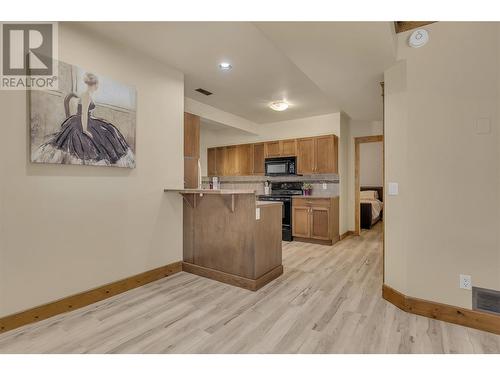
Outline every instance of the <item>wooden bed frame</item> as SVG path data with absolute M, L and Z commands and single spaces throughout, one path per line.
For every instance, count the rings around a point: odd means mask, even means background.
M 361 229 L 371 229 L 372 226 L 382 218 L 383 214 L 383 208 L 380 214 L 378 219 L 372 224 L 372 208 L 370 203 L 360 203 L 360 225 Z M 372 186 L 360 186 L 360 191 L 374 190 L 378 192 L 379 200 L 383 202 L 383 187 L 377 186 L 378 187 Z

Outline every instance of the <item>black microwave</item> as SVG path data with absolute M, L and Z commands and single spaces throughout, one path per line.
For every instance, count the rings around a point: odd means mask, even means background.
M 265 158 L 265 175 L 268 176 L 296 175 L 296 157 L 280 157 L 276 158 Z

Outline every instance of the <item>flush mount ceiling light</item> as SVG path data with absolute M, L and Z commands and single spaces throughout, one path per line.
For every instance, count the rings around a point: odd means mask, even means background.
M 222 70 L 229 70 L 233 67 L 232 66 L 229 62 L 222 62 L 219 64 L 219 68 Z
M 425 45 L 428 42 L 429 38 L 428 32 L 424 29 L 418 29 L 413 32 L 410 37 L 408 41 L 409 46 L 413 48 L 418 48 Z
M 287 109 L 288 109 L 289 105 L 286 101 L 277 101 L 270 103 L 269 106 L 272 109 L 276 111 L 283 111 Z

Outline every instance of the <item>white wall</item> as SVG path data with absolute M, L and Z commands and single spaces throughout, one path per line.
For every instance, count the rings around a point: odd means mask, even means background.
M 498 23 L 471 23 L 439 22 L 425 27 L 430 32 L 430 42 L 425 46 L 414 50 L 406 45 L 407 33 L 398 35 L 398 63 L 386 72 L 385 167 L 386 181 L 399 182 L 399 196 L 386 196 L 385 205 L 385 283 L 410 296 L 467 308 L 471 308 L 471 292 L 459 288 L 459 274 L 471 274 L 473 285 L 500 290 L 500 250 L 499 241 L 500 211 L 500 144 L 498 124 L 499 90 L 500 27 Z M 478 119 L 489 119 L 492 131 L 485 134 L 477 134 L 476 127 Z
M 0 193 L 0 317 L 180 260 L 182 256 L 182 202 L 178 196 L 162 193 L 165 187 L 181 187 L 183 179 L 183 75 L 178 72 L 87 34 L 76 27 L 62 24 L 59 29 L 59 56 L 62 61 L 82 66 L 125 83 L 136 86 L 138 94 L 136 152 L 137 167 L 132 169 L 63 165 L 36 165 L 29 162 L 28 147 L 29 143 L 28 112 L 25 93 L 0 91 L 0 111 L 2 118 Z
M 368 143 L 360 143 L 360 186 L 383 186 L 383 142 L 372 142 Z

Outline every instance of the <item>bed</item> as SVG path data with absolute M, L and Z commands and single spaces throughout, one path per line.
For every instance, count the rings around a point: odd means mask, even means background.
M 382 218 L 383 212 L 383 187 L 365 186 L 360 187 L 360 227 L 363 229 L 371 229 L 373 225 L 377 223 Z

